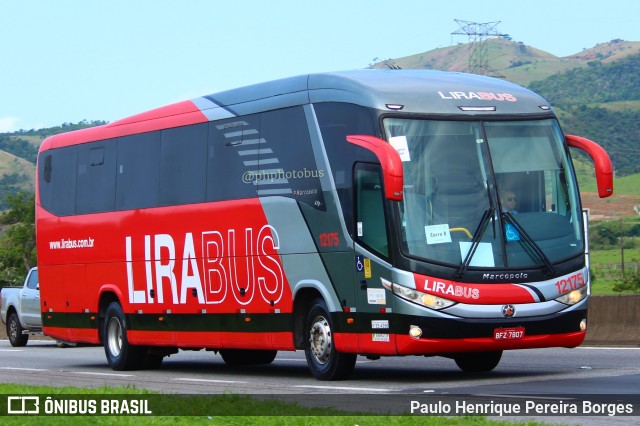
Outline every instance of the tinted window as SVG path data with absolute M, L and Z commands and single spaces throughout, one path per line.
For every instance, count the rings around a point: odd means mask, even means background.
M 124 210 L 140 208 L 154 207 L 158 205 L 158 185 L 160 142 L 160 132 L 153 132 L 119 138 L 118 145 L 116 202 L 116 210 Z
M 165 205 L 184 204 L 201 202 L 205 201 L 206 187 L 207 145 L 207 124 L 200 124 L 191 126 L 169 129 L 162 131 L 161 141 L 160 170 L 159 205 Z
M 38 158 L 37 166 L 38 168 L 38 183 L 39 199 L 42 206 L 51 212 L 51 203 L 53 187 L 53 183 L 51 181 L 51 171 L 53 156 L 52 151 L 45 151 Z
M 257 168 L 261 139 L 259 133 L 259 117 L 254 115 L 233 119 L 216 121 L 209 124 L 209 133 L 207 183 L 207 200 L 213 201 L 256 197 L 256 188 L 254 176 L 254 172 Z
M 77 147 L 73 146 L 52 150 L 45 152 L 38 163 L 39 169 L 39 182 L 40 200 L 44 208 L 53 213 L 60 216 L 75 214 L 76 167 L 77 161 Z
M 79 214 L 110 211 L 114 209 L 115 202 L 116 169 L 117 139 L 100 142 L 78 145 L 77 181 L 76 194 L 76 208 L 75 213 Z
M 356 192 L 356 221 L 357 237 L 364 245 L 378 253 L 387 256 L 389 252 L 384 207 L 384 200 L 380 175 L 379 166 L 361 165 L 356 170 L 355 182 Z
M 324 209 L 324 200 L 320 180 L 326 171 L 317 169 L 311 145 L 304 112 L 301 107 L 296 107 L 263 113 L 261 119 L 260 135 L 261 139 L 259 160 L 256 177 L 258 184 L 258 196 L 278 195 L 290 197 L 314 207 Z
M 370 112 L 366 108 L 351 104 L 343 103 L 319 103 L 313 105 L 320 128 L 324 144 L 330 163 L 336 188 L 338 194 L 349 231 L 353 233 L 351 227 L 353 220 L 351 207 L 353 196 L 351 186 L 353 181 L 352 172 L 353 165 L 356 160 L 377 162 L 375 156 L 370 152 L 347 142 L 345 136 L 357 134 L 376 135 L 374 123 Z
M 195 203 L 206 201 L 230 200 L 272 195 L 287 196 L 323 210 L 324 202 L 319 179 L 328 172 L 316 168 L 304 112 L 301 106 L 236 118 L 122 137 L 117 139 L 87 143 L 72 147 L 52 150 L 43 155 L 39 164 L 41 201 L 47 209 L 58 215 L 66 215 Z

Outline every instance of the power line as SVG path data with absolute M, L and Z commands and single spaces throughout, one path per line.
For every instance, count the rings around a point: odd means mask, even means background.
M 468 39 L 469 49 L 469 54 L 468 65 L 470 73 L 497 76 L 495 70 L 489 67 L 488 58 L 488 52 L 486 42 L 488 37 L 508 37 L 508 34 L 502 34 L 496 29 L 500 21 L 481 23 L 454 19 L 460 28 L 456 31 L 452 32 L 450 36 L 459 35 L 466 35 Z

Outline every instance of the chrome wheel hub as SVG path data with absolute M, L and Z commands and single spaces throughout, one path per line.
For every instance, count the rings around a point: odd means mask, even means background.
M 120 354 L 122 346 L 122 328 L 120 322 L 117 317 L 111 317 L 109 321 L 107 329 L 107 342 L 109 351 L 114 357 L 118 357 Z
M 329 359 L 332 347 L 332 339 L 330 325 L 326 318 L 319 316 L 313 320 L 310 332 L 310 337 L 309 339 L 311 352 L 318 363 L 325 364 Z

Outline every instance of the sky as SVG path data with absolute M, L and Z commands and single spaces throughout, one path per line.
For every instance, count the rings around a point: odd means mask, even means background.
M 480 23 L 497 22 L 496 30 L 510 35 L 512 39 L 559 56 L 567 56 L 613 39 L 640 41 L 640 0 L 451 0 L 438 2 L 431 0 L 225 0 L 0 0 L 0 132 L 35 129 L 88 120 L 112 121 L 168 104 L 254 83 L 308 73 L 367 68 L 375 59 L 397 58 L 469 41 L 465 36 L 451 36 L 460 29 L 455 19 Z

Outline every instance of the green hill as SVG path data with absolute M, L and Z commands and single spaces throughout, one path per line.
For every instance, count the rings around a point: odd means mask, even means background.
M 583 153 L 572 148 L 571 153 L 574 166 L 577 176 L 581 192 L 591 192 L 596 193 L 597 189 L 593 165 L 592 161 Z M 622 177 L 614 177 L 614 195 L 629 195 L 640 196 L 640 172 Z
M 640 172 L 640 118 L 640 109 L 634 108 L 622 111 L 613 111 L 605 107 L 591 107 L 584 105 L 575 105 L 555 109 L 563 128 L 566 133 L 580 135 L 598 142 L 608 153 L 612 161 L 618 177 L 622 177 Z
M 78 123 L 63 123 L 62 125 L 49 128 L 26 130 L 9 133 L 0 133 L 0 211 L 6 208 L 4 201 L 6 195 L 21 192 L 33 193 L 35 189 L 35 169 L 37 152 L 40 145 L 45 138 L 51 135 L 107 123 L 103 121 L 93 121 L 89 122 L 85 120 Z
M 640 42 L 617 40 L 599 44 L 580 53 L 565 57 L 558 57 L 519 42 L 498 37 L 484 41 L 485 55 L 490 75 L 497 76 L 527 87 L 545 97 L 553 106 L 566 133 L 584 136 L 601 144 L 609 153 L 619 177 L 640 173 L 640 62 Z M 402 58 L 392 59 L 374 64 L 373 69 L 393 66 L 403 68 L 465 71 L 469 69 L 469 43 L 438 49 Z
M 633 42 L 616 39 L 609 42 L 599 44 L 592 48 L 567 57 L 559 57 L 519 42 L 500 37 L 486 40 L 483 44 L 488 65 L 490 70 L 487 74 L 506 79 L 520 85 L 527 86 L 534 81 L 539 81 L 575 69 L 585 68 L 594 61 L 606 64 L 618 61 L 632 55 L 640 54 L 640 42 Z M 387 68 L 392 65 L 405 69 L 432 69 L 469 72 L 469 60 L 470 44 L 459 44 L 454 46 L 446 47 L 399 58 L 389 59 L 375 63 L 371 68 Z
M 631 55 L 635 55 L 640 54 L 640 42 L 630 42 L 617 39 L 606 43 L 602 43 L 590 49 L 587 49 L 580 53 L 565 57 L 558 57 L 551 55 L 551 58 L 535 61 L 506 69 L 501 69 L 500 72 L 508 80 L 524 86 L 528 87 L 531 82 L 538 81 L 570 71 L 588 67 L 590 63 L 599 61 L 603 63 L 611 63 L 625 58 Z
M 538 49 L 502 38 L 496 38 L 487 41 L 485 45 L 487 50 L 486 55 L 489 61 L 490 68 L 501 74 L 507 69 L 517 68 L 525 64 L 554 63 L 562 63 L 561 59 Z M 431 69 L 468 72 L 469 66 L 469 44 L 459 44 L 454 46 L 446 47 L 405 57 L 376 63 L 371 68 L 386 68 L 391 63 L 404 69 Z M 576 61 L 567 61 L 568 64 Z M 546 73 L 545 77 L 550 74 Z
M 640 100 L 640 54 L 632 54 L 615 61 L 607 63 L 597 60 L 588 62 L 587 67 L 579 68 L 574 68 L 565 72 L 551 76 L 539 81 L 531 82 L 527 87 L 543 96 L 551 103 L 557 106 L 572 105 L 591 105 L 600 103 L 634 101 Z

